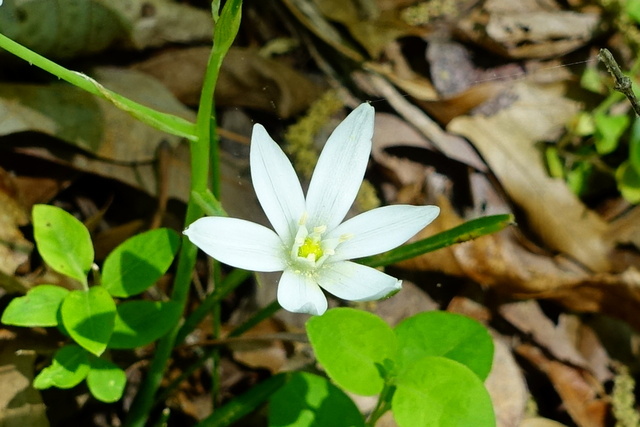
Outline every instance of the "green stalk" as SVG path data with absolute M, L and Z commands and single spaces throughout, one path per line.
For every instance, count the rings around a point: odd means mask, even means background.
M 378 420 L 387 412 L 391 409 L 391 400 L 393 396 L 395 390 L 395 386 L 385 383 L 382 391 L 379 396 L 376 406 L 370 415 L 365 425 L 367 427 L 374 427 Z
M 208 190 L 209 164 L 211 157 L 211 142 L 216 141 L 213 117 L 214 91 L 222 61 L 233 41 L 239 28 L 242 0 L 230 0 L 225 4 L 214 31 L 214 45 L 209 58 L 201 94 L 196 125 L 196 137 L 191 146 L 191 194 L 205 194 Z M 131 427 L 144 427 L 154 404 L 154 397 L 158 390 L 181 325 L 176 325 L 173 330 L 160 340 L 148 373 L 133 403 L 125 425 Z M 180 303 L 184 312 L 197 253 L 197 249 L 187 238 L 183 238 L 171 300 Z M 203 209 L 192 196 L 188 203 L 185 225 L 189 225 L 204 214 Z M 214 187 L 219 185 L 219 176 L 213 175 Z M 218 144 L 213 144 L 216 152 Z
M 465 242 L 479 237 L 497 232 L 514 223 L 514 217 L 510 214 L 501 214 L 474 219 L 460 225 L 424 239 L 408 244 L 378 255 L 366 257 L 356 260 L 356 262 L 372 267 L 377 267 L 389 265 L 416 257 L 429 252 L 459 243 Z
M 0 34 L 0 48 L 1 48 L 42 69 L 79 88 L 110 102 L 118 108 L 127 112 L 137 119 L 159 130 L 194 141 L 196 137 L 194 124 L 182 118 L 173 115 L 160 112 L 131 100 L 106 88 L 90 77 L 84 74 L 67 69 Z

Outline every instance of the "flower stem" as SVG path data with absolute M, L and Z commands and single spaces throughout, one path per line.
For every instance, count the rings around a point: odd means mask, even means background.
M 370 415 L 365 425 L 368 427 L 374 427 L 377 422 L 385 413 L 391 409 L 391 399 L 395 390 L 395 387 L 385 383 L 384 387 L 382 391 L 379 396 L 376 406 Z
M 217 22 L 214 35 L 214 44 L 209 59 L 202 88 L 196 126 L 196 137 L 191 146 L 191 193 L 204 194 L 208 191 L 209 169 L 209 162 L 218 157 L 211 157 L 211 151 L 218 151 L 214 113 L 214 92 L 222 61 L 238 31 L 240 21 L 242 0 L 231 0 L 226 3 Z M 181 326 L 177 325 L 158 342 L 158 346 L 147 375 L 133 403 L 125 425 L 131 427 L 144 427 L 154 403 L 154 397 L 158 389 Z M 181 305 L 184 312 L 198 249 L 185 236 L 182 240 L 182 245 L 171 299 Z M 184 225 L 188 225 L 203 215 L 203 208 L 190 196 Z M 212 178 L 214 188 L 219 188 L 218 166 Z M 217 311 L 214 305 L 213 312 Z

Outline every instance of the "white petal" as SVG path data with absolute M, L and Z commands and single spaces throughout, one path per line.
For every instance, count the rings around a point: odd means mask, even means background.
M 204 217 L 194 222 L 183 232 L 190 240 L 194 244 L 210 256 L 228 265 L 249 270 L 265 272 L 282 271 L 286 267 L 285 252 L 283 244 L 279 236 L 273 231 L 261 225 L 240 219 L 220 217 Z
M 342 299 L 352 301 L 367 301 L 376 300 L 384 297 L 391 293 L 401 289 L 401 281 L 375 269 L 355 263 L 346 261 L 325 264 L 320 272 L 320 276 L 318 280 L 320 286 L 332 294 Z
M 279 304 L 285 309 L 291 312 L 302 313 L 306 313 L 314 315 L 321 315 L 327 310 L 327 300 L 321 289 L 313 279 L 305 275 L 297 274 L 290 270 L 285 270 L 278 284 L 277 297 Z
M 334 131 L 328 140 L 321 154 L 311 180 L 307 196 L 307 208 L 309 224 L 313 226 L 319 226 L 326 225 L 329 231 L 340 223 L 354 201 L 363 179 L 371 150 L 371 142 L 374 126 L 374 108 L 370 105 L 365 103 L 356 108 Z
M 392 205 L 370 210 L 346 221 L 330 232 L 325 238 L 338 238 L 349 235 L 349 239 L 339 244 L 331 258 L 331 262 L 341 260 L 358 258 L 384 252 L 399 246 L 405 242 L 433 221 L 439 214 L 439 208 L 435 206 Z
M 250 165 L 253 185 L 261 205 L 267 217 L 277 233 L 281 236 L 284 242 L 291 242 L 297 230 L 297 225 L 305 210 L 304 196 L 297 176 L 291 163 L 278 145 L 268 134 L 262 125 L 256 124 L 253 129 L 250 154 Z

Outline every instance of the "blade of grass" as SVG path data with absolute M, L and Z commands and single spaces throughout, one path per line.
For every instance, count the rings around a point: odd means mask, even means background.
M 196 137 L 196 131 L 195 124 L 180 117 L 158 111 L 138 103 L 106 88 L 90 77 L 84 74 L 67 69 L 27 48 L 0 34 L 0 48 L 1 48 L 42 69 L 79 88 L 108 101 L 118 108 L 130 114 L 142 122 L 159 130 L 194 141 Z
M 510 214 L 502 214 L 474 219 L 458 226 L 421 240 L 400 247 L 382 254 L 363 258 L 355 261 L 368 266 L 375 267 L 385 266 L 402 261 L 455 244 L 472 240 L 479 237 L 499 231 L 510 225 L 514 224 L 514 217 Z
M 289 376 L 286 372 L 271 377 L 253 387 L 243 394 L 235 398 L 223 406 L 219 408 L 209 416 L 196 425 L 196 427 L 224 427 L 229 426 L 236 422 L 256 409 L 264 402 L 268 400 L 275 392 L 285 384 Z

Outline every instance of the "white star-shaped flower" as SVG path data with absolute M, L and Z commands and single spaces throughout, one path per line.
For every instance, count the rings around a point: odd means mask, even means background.
M 401 281 L 373 268 L 346 260 L 377 254 L 398 247 L 435 219 L 440 212 L 437 206 L 392 205 L 374 209 L 342 222 L 356 196 L 363 179 L 371 150 L 371 142 L 374 126 L 374 107 L 362 103 L 335 130 L 329 138 L 320 156 L 305 197 L 294 168 L 282 150 L 260 124 L 254 126 L 251 142 L 250 157 L 251 176 L 257 197 L 274 230 L 246 220 L 223 217 L 204 217 L 191 224 L 184 232 L 192 242 L 210 256 L 228 265 L 253 271 L 266 272 L 284 271 L 278 283 L 277 299 L 281 306 L 289 311 L 319 315 L 327 310 L 327 300 L 320 288 L 344 300 L 365 301 L 380 299 L 400 289 Z

